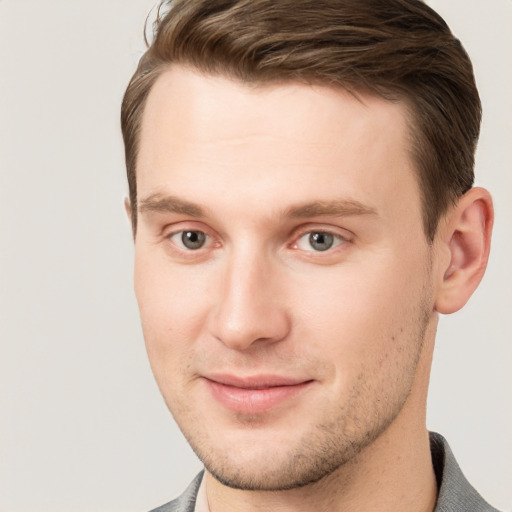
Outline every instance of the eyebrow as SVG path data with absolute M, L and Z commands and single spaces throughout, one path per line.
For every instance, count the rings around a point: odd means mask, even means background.
M 344 199 L 329 201 L 315 201 L 313 202 L 291 207 L 285 212 L 285 216 L 295 218 L 299 218 L 323 216 L 337 216 L 342 217 L 346 216 L 367 215 L 377 215 L 377 210 L 355 200 Z
M 283 216 L 291 218 L 301 218 L 325 216 L 334 216 L 338 217 L 368 215 L 376 215 L 377 211 L 373 208 L 366 205 L 358 201 L 349 199 L 339 199 L 341 200 L 323 201 L 315 201 L 290 207 L 286 209 Z M 169 195 L 154 194 L 140 201 L 138 209 L 140 213 L 152 212 L 161 213 L 173 213 L 182 214 L 197 218 L 205 217 L 205 211 L 197 204 Z
M 161 213 L 174 213 L 187 215 L 198 218 L 204 217 L 204 211 L 200 206 L 182 199 L 172 196 L 158 194 L 154 194 L 138 202 L 139 204 L 138 209 L 140 213 L 152 212 Z

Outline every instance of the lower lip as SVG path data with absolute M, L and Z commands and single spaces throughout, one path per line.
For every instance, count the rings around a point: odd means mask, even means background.
M 309 387 L 313 381 L 308 381 L 293 385 L 278 386 L 261 389 L 243 388 L 226 385 L 206 379 L 206 382 L 214 398 L 225 407 L 235 412 L 245 414 L 258 414 L 266 412 L 275 407 L 295 397 Z

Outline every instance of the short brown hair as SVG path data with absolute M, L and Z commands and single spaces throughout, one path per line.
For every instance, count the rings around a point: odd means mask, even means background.
M 124 95 L 121 116 L 134 233 L 137 219 L 136 161 L 143 109 L 150 90 L 161 73 L 174 63 L 186 64 L 206 73 L 224 75 L 248 83 L 270 83 L 284 80 L 323 84 L 344 88 L 356 94 L 360 91 L 373 93 L 392 101 L 403 101 L 408 107 L 410 118 L 411 153 L 416 166 L 422 197 L 424 230 L 429 240 L 433 240 L 440 217 L 460 196 L 472 187 L 474 178 L 474 155 L 481 122 L 481 105 L 469 57 L 442 18 L 420 0 L 177 0 L 168 4 L 155 20 L 153 41 L 141 59 Z

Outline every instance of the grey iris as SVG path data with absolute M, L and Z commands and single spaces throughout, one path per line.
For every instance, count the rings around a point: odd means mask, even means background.
M 198 231 L 184 231 L 181 237 L 183 245 L 187 248 L 192 250 L 201 248 L 204 244 L 206 240 L 206 236 L 205 233 Z
M 312 248 L 318 251 L 323 251 L 327 250 L 331 248 L 334 242 L 334 236 L 328 233 L 318 232 L 314 232 L 309 235 L 309 242 Z

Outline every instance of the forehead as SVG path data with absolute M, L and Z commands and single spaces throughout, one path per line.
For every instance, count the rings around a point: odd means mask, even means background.
M 367 94 L 353 95 L 339 88 L 290 82 L 253 86 L 218 76 L 205 75 L 186 67 L 175 65 L 162 74 L 155 83 L 149 95 L 143 116 L 137 167 L 138 195 L 177 192 L 201 201 L 213 190 L 222 191 L 226 199 L 233 190 L 247 194 L 247 204 L 261 204 L 262 197 L 283 201 L 304 195 L 335 196 L 341 194 L 365 203 L 374 202 L 370 207 L 377 209 L 381 200 L 400 202 L 411 195 L 419 205 L 417 185 L 409 153 L 407 115 L 406 106 Z M 199 198 L 202 187 L 205 195 Z
M 388 134 L 391 125 L 398 136 L 405 134 L 407 110 L 403 102 L 391 102 L 372 94 L 359 92 L 352 94 L 340 87 L 295 82 L 245 83 L 224 76 L 204 74 L 197 70 L 181 65 L 173 65 L 159 76 L 151 90 L 143 114 L 142 129 L 150 138 L 156 134 L 178 135 L 184 137 L 191 134 L 195 139 L 212 140 L 232 128 L 226 123 L 239 121 L 239 114 L 244 114 L 243 124 L 239 124 L 237 128 L 241 136 L 248 134 L 283 134 L 281 129 L 285 128 L 294 135 L 296 143 L 313 142 L 326 137 L 325 129 L 342 134 L 347 125 L 346 118 L 351 117 L 350 129 L 368 130 L 373 125 L 374 130 L 382 130 Z M 210 131 L 212 122 L 217 124 L 215 134 Z M 306 120 L 315 121 L 307 125 L 299 123 Z M 197 114 L 202 114 L 199 125 Z M 299 122 L 293 130 L 294 121 Z

